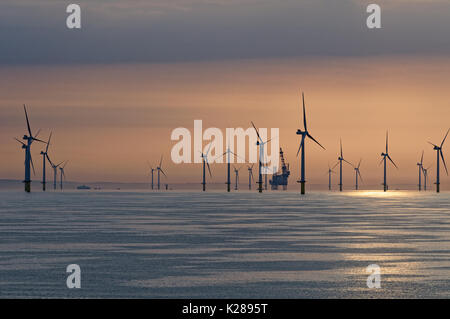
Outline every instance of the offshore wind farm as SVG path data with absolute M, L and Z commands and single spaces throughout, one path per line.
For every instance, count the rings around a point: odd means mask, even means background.
M 447 165 L 450 128 L 450 41 L 449 1 L 379 1 L 379 5 L 354 0 L 317 1 L 103 0 L 80 0 L 78 5 L 46 0 L 2 0 L 0 10 L 0 298 L 185 298 L 189 300 L 211 298 L 450 298 L 450 178 Z

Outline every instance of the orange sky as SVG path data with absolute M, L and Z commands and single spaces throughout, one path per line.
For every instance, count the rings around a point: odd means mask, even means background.
M 298 178 L 298 162 L 295 156 L 298 146 L 298 139 L 294 132 L 300 125 L 300 90 L 305 90 L 310 132 L 328 149 L 324 152 L 311 143 L 307 143 L 307 180 L 312 184 L 327 184 L 327 162 L 334 163 L 337 157 L 340 136 L 343 140 L 345 157 L 353 163 L 363 158 L 361 169 L 366 184 L 380 185 L 382 177 L 382 168 L 378 164 L 384 145 L 385 129 L 390 131 L 390 154 L 401 170 L 390 169 L 388 184 L 417 184 L 417 162 L 424 148 L 426 165 L 434 164 L 430 174 L 432 183 L 435 178 L 435 154 L 427 140 L 439 144 L 450 125 L 450 89 L 450 57 L 429 57 L 390 56 L 374 58 L 310 58 L 275 60 L 244 60 L 231 62 L 107 65 L 0 67 L 0 142 L 2 155 L 0 159 L 0 178 L 23 179 L 23 152 L 13 138 L 25 134 L 25 122 L 21 104 L 27 103 L 33 131 L 42 128 L 41 137 L 46 137 L 53 129 L 54 139 L 49 154 L 55 161 L 70 160 L 67 170 L 68 179 L 79 181 L 122 181 L 135 182 L 146 181 L 146 161 L 157 162 L 161 154 L 165 155 L 164 167 L 170 178 L 169 182 L 199 182 L 201 165 L 174 165 L 169 159 L 171 147 L 176 143 L 170 140 L 171 131 L 178 127 L 186 127 L 193 131 L 193 119 L 202 119 L 204 128 L 249 127 L 252 119 L 259 127 L 280 127 L 280 145 L 284 148 L 294 178 Z M 37 171 L 36 180 L 41 178 L 40 146 L 36 142 L 31 149 Z M 224 178 L 224 165 L 214 165 L 214 182 L 221 182 Z M 345 168 L 345 181 L 349 188 L 354 180 L 354 170 Z M 450 186 L 449 177 L 441 175 L 444 190 Z M 450 165 L 450 144 L 443 150 Z

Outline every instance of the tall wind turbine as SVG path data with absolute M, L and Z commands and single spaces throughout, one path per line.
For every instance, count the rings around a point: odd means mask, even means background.
M 298 129 L 296 133 L 297 135 L 301 135 L 301 141 L 297 154 L 297 158 L 301 150 L 301 165 L 300 169 L 301 173 L 301 178 L 299 182 L 300 182 L 301 186 L 301 194 L 304 195 L 306 191 L 305 188 L 306 179 L 305 178 L 305 141 L 307 137 L 314 141 L 317 144 L 323 149 L 325 150 L 325 148 L 315 139 L 309 134 L 307 127 L 305 104 L 304 94 L 302 91 L 303 111 L 303 120 L 304 130 Z
M 252 180 L 252 179 L 254 180 L 253 172 L 253 168 L 254 164 L 250 165 L 252 166 L 248 165 L 247 168 L 248 168 L 249 182 L 249 190 L 251 190 Z
M 424 191 L 427 191 L 428 174 L 428 171 L 431 167 L 430 165 L 429 167 L 425 168 L 427 169 L 423 168 L 424 182 Z
M 60 188 L 62 191 L 63 187 L 63 176 L 65 180 L 66 178 L 64 169 L 68 162 L 67 160 L 60 168 L 59 166 L 60 172 Z
M 327 171 L 329 182 L 329 191 L 333 190 L 332 189 L 332 173 L 336 173 L 332 170 L 340 163 L 338 162 L 332 167 L 330 167 L 329 163 L 328 166 L 328 173 Z
M 391 158 L 388 151 L 388 131 L 386 134 L 386 151 L 385 153 L 381 153 L 382 158 L 383 157 L 380 163 L 384 162 L 384 176 L 383 187 L 385 193 L 388 189 L 387 180 L 387 160 L 385 159 L 389 159 L 390 162 L 398 169 L 397 165 L 395 163 Z
M 270 139 L 264 142 L 261 137 L 258 130 L 257 129 L 253 122 L 251 122 L 252 125 L 256 132 L 257 136 L 257 141 L 256 145 L 259 146 L 259 170 L 258 189 L 259 193 L 262 193 L 263 189 L 262 170 L 263 162 L 265 162 L 264 151 L 264 146 L 272 140 Z
M 436 190 L 438 194 L 440 191 L 440 156 L 442 159 L 442 161 L 444 165 L 444 167 L 448 176 L 448 172 L 442 150 L 443 145 L 450 131 L 450 129 L 449 129 L 446 134 L 440 146 L 438 146 L 430 142 L 429 143 L 435 147 L 433 149 L 437 151 L 437 155 L 436 180 Z
M 233 166 L 235 174 L 235 190 L 238 190 L 239 178 L 239 170 L 243 167 L 239 167 L 238 169 L 234 166 Z
M 52 134 L 53 133 L 50 133 L 48 141 L 46 147 L 45 152 L 43 151 L 42 150 L 40 154 L 43 156 L 43 179 L 42 183 L 43 187 L 43 191 L 46 191 L 46 161 L 48 157 L 47 152 L 48 154 L 48 149 L 49 147 Z
M 353 167 L 353 164 L 344 159 L 343 155 L 342 138 L 340 141 L 340 155 L 338 158 L 338 159 L 340 166 L 340 178 L 339 189 L 341 193 L 343 190 L 343 162 L 345 162 L 351 166 Z
M 161 156 L 160 162 L 156 169 L 157 169 L 157 189 L 160 190 L 160 173 L 162 173 L 166 178 L 167 176 L 162 169 L 162 164 L 163 156 Z
M 154 187 L 154 171 L 157 170 L 153 168 L 150 164 L 151 163 L 147 161 L 147 163 L 149 167 L 151 175 L 151 188 L 153 191 Z
M 31 155 L 31 145 L 34 140 L 40 142 L 45 143 L 44 141 L 37 139 L 39 131 L 34 137 L 31 130 L 27 112 L 25 104 L 24 106 L 24 110 L 26 118 L 27 125 L 28 135 L 24 135 L 22 139 L 26 141 L 26 144 L 16 138 L 17 141 L 22 144 L 22 148 L 25 149 L 25 177 L 24 181 L 25 185 L 25 192 L 31 192 L 31 166 L 34 173 L 34 166 L 33 161 Z
M 421 161 L 417 164 L 419 171 L 419 177 L 418 190 L 421 191 L 421 186 L 422 188 L 421 182 L 421 178 L 423 170 L 423 165 L 424 151 L 422 152 Z
M 356 180 L 355 185 L 355 190 L 358 190 L 359 188 L 358 182 L 360 178 L 361 182 L 363 181 L 361 180 L 363 180 L 360 172 L 360 168 L 361 162 L 363 160 L 360 160 L 357 167 L 353 168 L 355 169 Z
M 210 177 L 212 177 L 210 166 L 208 160 L 208 155 L 212 145 L 211 143 L 206 153 L 201 152 L 201 156 L 203 165 L 202 164 L 203 179 L 202 183 L 203 187 L 203 191 L 206 191 L 206 167 L 207 165 Z

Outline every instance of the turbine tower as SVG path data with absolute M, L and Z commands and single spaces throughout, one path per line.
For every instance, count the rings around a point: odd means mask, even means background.
M 210 177 L 212 177 L 210 166 L 208 160 L 208 155 L 212 144 L 210 144 L 210 145 L 205 155 L 202 151 L 201 154 L 201 155 L 203 166 L 202 164 L 203 178 L 202 184 L 203 186 L 203 191 L 206 191 L 206 167 L 207 165 Z
M 384 162 L 384 174 L 383 189 L 385 193 L 388 189 L 387 180 L 387 159 L 398 169 L 397 165 L 395 163 L 391 158 L 388 151 L 388 132 L 386 132 L 386 151 L 385 153 L 381 153 L 382 158 L 383 157 L 380 163 L 380 164 Z
M 24 143 L 15 137 L 18 142 L 22 144 L 22 148 L 25 149 L 25 177 L 24 181 L 25 185 L 25 192 L 31 192 L 31 167 L 35 172 L 33 161 L 31 155 L 31 145 L 34 140 L 40 142 L 45 143 L 44 141 L 37 139 L 39 132 L 39 130 L 34 137 L 30 127 L 26 106 L 24 104 L 24 110 L 26 118 L 27 125 L 28 135 L 24 135 L 22 139 L 26 141 L 26 143 Z
M 297 158 L 301 150 L 301 165 L 300 169 L 301 173 L 301 177 L 299 182 L 301 185 L 301 194 L 304 195 L 306 191 L 305 188 L 306 179 L 305 178 L 305 141 L 307 137 L 311 139 L 323 149 L 325 150 L 325 148 L 315 139 L 310 135 L 307 128 L 306 114 L 305 105 L 304 94 L 302 91 L 303 111 L 303 120 L 304 130 L 298 129 L 296 133 L 297 135 L 301 135 L 301 141 L 297 154 Z
M 167 176 L 162 169 L 162 166 L 163 156 L 161 156 L 160 162 L 156 169 L 157 169 L 157 189 L 160 190 L 160 173 L 162 173 L 167 179 Z
M 249 183 L 249 190 L 251 190 L 252 180 L 252 179 L 254 180 L 253 172 L 253 168 L 254 164 L 250 165 L 252 166 L 248 165 L 247 168 L 248 166 Z
M 332 173 L 336 173 L 332 170 L 340 163 L 338 162 L 332 167 L 330 167 L 329 163 L 328 166 L 328 170 L 327 175 L 328 173 L 329 186 L 328 188 L 330 192 L 332 189 Z
M 264 145 L 270 142 L 272 140 L 270 139 L 265 142 L 262 139 L 259 133 L 259 132 L 253 122 L 251 122 L 252 125 L 256 132 L 257 136 L 257 144 L 256 142 L 257 148 L 259 145 L 259 172 L 258 185 L 258 189 L 259 193 L 262 193 L 263 189 L 263 185 L 262 172 L 263 162 L 265 162 L 264 151 Z
M 43 187 L 43 191 L 46 191 L 46 160 L 48 157 L 47 152 L 48 154 L 48 149 L 49 147 L 52 134 L 51 132 L 50 134 L 45 151 L 46 152 L 42 151 L 41 152 L 40 154 L 43 156 L 43 179 L 42 183 Z
M 340 141 L 340 155 L 338 158 L 338 159 L 340 166 L 340 176 L 339 189 L 341 193 L 343 190 L 343 162 L 345 162 L 351 166 L 353 167 L 353 164 L 344 159 L 343 155 L 342 138 Z
M 65 180 L 66 178 L 64 169 L 68 162 L 67 160 L 60 168 L 59 166 L 60 172 L 60 188 L 62 191 L 63 187 L 63 176 Z
M 421 182 L 421 178 L 423 170 L 423 165 L 424 151 L 422 152 L 421 161 L 417 164 L 419 171 L 419 178 L 418 189 L 420 192 L 422 187 Z
M 235 174 L 235 190 L 238 190 L 239 178 L 239 171 L 241 168 L 241 167 L 237 169 L 235 166 L 233 166 Z
M 433 149 L 437 151 L 437 155 L 436 180 L 436 190 L 438 194 L 440 191 L 440 156 L 442 159 L 442 161 L 444 165 L 444 167 L 448 176 L 448 172 L 442 150 L 443 145 L 450 131 L 450 129 L 449 129 L 446 134 L 440 146 L 438 146 L 430 142 L 429 143 L 435 147 Z
M 360 171 L 360 167 L 361 163 L 362 160 L 360 160 L 357 167 L 353 168 L 355 169 L 356 180 L 355 185 L 355 190 L 358 190 L 359 188 L 358 182 L 360 178 L 361 182 L 363 181 Z

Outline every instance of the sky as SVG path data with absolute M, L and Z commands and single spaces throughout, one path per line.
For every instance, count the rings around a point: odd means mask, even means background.
M 170 151 L 175 142 L 170 140 L 171 131 L 179 126 L 193 130 L 193 120 L 202 119 L 204 128 L 249 127 L 252 120 L 260 127 L 280 128 L 280 146 L 284 149 L 292 170 L 291 185 L 298 177 L 298 138 L 294 133 L 300 127 L 300 93 L 305 90 L 309 130 L 327 149 L 322 150 L 311 143 L 307 144 L 307 181 L 312 184 L 327 184 L 327 163 L 334 164 L 338 156 L 339 138 L 343 140 L 345 157 L 354 164 L 362 158 L 361 171 L 366 185 L 381 184 L 382 168 L 378 166 L 387 129 L 390 133 L 390 153 L 400 169 L 389 168 L 390 184 L 416 184 L 417 180 L 417 162 L 425 149 L 425 164 L 435 165 L 435 155 L 427 140 L 439 144 L 449 126 L 450 38 L 450 1 L 374 1 L 382 7 L 382 30 L 368 30 L 365 25 L 367 1 L 346 0 L 282 1 L 259 0 L 223 1 L 216 0 L 134 1 L 78 1 L 82 11 L 82 30 L 68 30 L 65 25 L 65 1 L 23 0 L 4 0 L 0 5 L 0 143 L 2 154 L 0 161 L 0 178 L 23 179 L 23 152 L 13 139 L 26 133 L 22 104 L 27 104 L 33 130 L 42 129 L 41 138 L 53 131 L 53 140 L 49 154 L 55 161 L 70 160 L 67 169 L 68 179 L 86 182 L 101 181 L 134 182 L 148 181 L 146 160 L 155 164 L 164 153 L 163 165 L 171 183 L 200 181 L 201 166 L 192 164 L 175 165 L 170 159 Z M 40 144 L 31 146 L 38 180 L 41 175 Z M 224 165 L 213 165 L 213 181 L 219 183 L 224 179 Z M 354 172 L 350 166 L 344 170 L 346 185 L 354 184 Z M 443 187 L 450 187 L 449 178 L 443 177 Z M 429 175 L 434 181 L 434 165 Z

